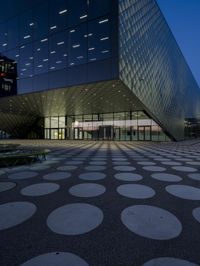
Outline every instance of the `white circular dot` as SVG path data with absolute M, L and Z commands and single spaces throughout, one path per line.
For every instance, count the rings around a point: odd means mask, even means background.
M 83 180 L 100 180 L 105 178 L 107 176 L 103 173 L 94 172 L 90 172 L 88 173 L 84 173 L 79 175 L 79 178 Z
M 127 172 L 125 173 L 119 173 L 114 175 L 116 179 L 126 181 L 138 181 L 143 179 L 143 177 L 141 175 Z
M 164 173 L 154 173 L 156 174 L 152 174 L 151 177 L 157 180 L 169 182 L 179 182 L 183 179 L 182 178 L 176 175 Z
M 179 166 L 175 166 L 173 167 L 172 168 L 172 169 L 183 172 L 196 172 L 197 170 L 197 169 L 190 167 Z
M 164 257 L 160 257 L 162 258 L 156 258 L 149 261 L 143 264 L 143 266 L 198 266 L 197 264 L 184 260 L 176 258 Z
M 36 211 L 36 207 L 34 204 L 27 202 L 8 202 L 10 203 L 1 204 L 0 207 L 0 230 L 2 230 L 10 228 L 22 223 L 23 222 L 29 219 Z
M 156 163 L 147 161 L 143 161 L 145 162 L 137 162 L 137 164 L 142 165 L 156 165 Z
M 16 186 L 16 183 L 10 182 L 0 182 L 0 192 L 2 192 L 10 190 Z
M 83 259 L 74 254 L 65 252 L 51 252 L 53 253 L 48 253 L 40 255 L 29 260 L 22 264 L 21 266 L 63 266 L 89 266 Z
M 198 207 L 194 209 L 192 213 L 193 217 L 200 223 L 200 207 Z
M 57 180 L 61 180 L 69 178 L 71 175 L 70 173 L 64 172 L 53 172 L 48 174 L 47 174 L 43 176 L 43 179 L 48 180 L 52 180 L 56 181 Z
M 90 165 L 92 166 L 87 166 L 86 165 L 85 170 L 94 171 L 101 171 L 106 169 L 106 167 L 102 166 L 94 165 Z
M 147 171 L 154 172 L 161 172 L 166 170 L 166 168 L 158 166 L 144 166 L 143 169 Z
M 147 186 L 138 184 L 124 184 L 126 185 L 122 185 L 117 188 L 117 192 L 121 195 L 129 198 L 144 199 L 150 198 L 154 196 L 155 195 L 155 191 L 151 188 Z
M 102 223 L 103 219 L 103 213 L 100 209 L 95 206 L 89 204 L 81 203 L 76 203 L 72 204 L 69 204 L 61 207 L 55 210 L 48 216 L 47 220 L 47 224 L 50 229 L 54 232 L 59 234 L 68 235 L 77 235 L 86 233 L 94 229 L 100 225 Z
M 29 171 L 25 171 L 23 172 L 19 172 L 11 174 L 7 177 L 10 179 L 27 179 L 32 178 L 37 176 L 39 174 L 36 172 Z
M 183 164 L 182 163 L 173 161 L 162 161 L 161 163 L 165 165 L 175 166 L 179 166 Z
M 21 194 L 27 196 L 41 196 L 49 194 L 54 192 L 58 190 L 60 186 L 58 184 L 50 183 L 37 183 L 39 184 L 34 184 L 26 187 L 21 190 Z
M 104 186 L 94 183 L 87 183 L 83 184 L 79 184 L 74 186 L 69 189 L 69 193 L 73 195 L 73 196 L 82 197 L 95 197 L 100 195 L 103 194 L 106 190 Z
M 188 174 L 188 177 L 195 180 L 200 181 L 200 173 L 191 173 L 193 174 Z
M 61 166 L 57 168 L 57 170 L 62 171 L 69 171 L 77 169 L 77 166 L 67 165 L 65 166 Z
M 121 219 L 124 225 L 131 231 L 141 236 L 152 239 L 159 240 L 166 240 L 171 239 L 176 237 L 180 234 L 182 230 L 182 226 L 180 222 L 176 217 L 176 216 L 169 212 L 163 209 L 157 207 L 145 205 L 136 205 L 126 208 L 121 214 Z
M 195 187 L 184 185 L 170 185 L 166 187 L 166 191 L 172 195 L 183 199 L 194 200 L 200 200 L 200 189 Z
M 121 171 L 133 171 L 137 168 L 130 166 L 123 166 L 119 165 L 121 166 L 116 166 L 115 165 L 114 170 Z

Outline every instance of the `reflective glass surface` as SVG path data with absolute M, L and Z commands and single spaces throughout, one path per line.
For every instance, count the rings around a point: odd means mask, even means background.
M 47 89 L 59 87 L 60 85 L 65 86 L 89 82 L 108 79 L 108 75 L 111 71 L 104 73 L 105 65 L 111 69 L 112 55 L 112 42 L 113 38 L 111 23 L 118 17 L 113 15 L 112 6 L 118 4 L 114 1 L 110 0 L 59 0 L 55 1 L 50 0 L 46 1 L 37 1 L 32 4 L 28 3 L 18 8 L 21 12 L 16 16 L 10 18 L 4 22 L 0 22 L 0 53 L 4 56 L 9 56 L 9 59 L 16 61 L 17 73 L 18 79 L 20 80 L 19 84 L 26 83 L 26 90 L 19 86 L 18 93 L 31 92 L 40 88 Z M 65 75 L 68 72 L 69 79 L 61 77 L 62 82 L 55 81 L 54 75 L 48 74 L 49 73 L 60 70 L 66 68 Z M 47 87 L 45 88 L 42 79 L 36 76 L 42 75 L 47 72 Z M 87 68 L 77 68 L 77 70 L 71 70 L 71 69 L 87 63 Z M 104 60 L 106 64 L 92 65 L 96 62 L 99 62 Z M 21 80 L 26 79 L 25 83 Z

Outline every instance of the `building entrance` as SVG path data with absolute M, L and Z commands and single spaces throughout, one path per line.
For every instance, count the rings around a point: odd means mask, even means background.
M 77 140 L 83 140 L 83 128 L 81 127 L 76 127 L 78 128 L 74 128 L 74 139 Z
M 139 126 L 138 129 L 138 140 L 141 141 L 151 141 L 151 126 Z

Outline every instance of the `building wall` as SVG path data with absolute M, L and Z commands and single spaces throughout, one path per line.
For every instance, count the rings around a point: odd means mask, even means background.
M 176 139 L 182 139 L 184 136 L 184 119 L 187 117 L 194 117 L 200 114 L 200 91 L 196 82 L 161 12 L 155 0 L 119 0 L 119 47 L 120 53 L 119 60 L 119 66 L 120 78 L 133 92 L 144 105 L 145 110 L 165 129 Z
M 118 72 L 117 19 L 118 9 L 117 2 L 113 0 L 59 0 L 55 1 L 51 0 L 36 1 L 12 0 L 8 0 L 3 9 L 3 13 L 0 20 L 0 51 L 2 55 L 16 61 L 18 76 L 18 93 L 20 94 L 81 84 L 113 79 L 118 77 Z

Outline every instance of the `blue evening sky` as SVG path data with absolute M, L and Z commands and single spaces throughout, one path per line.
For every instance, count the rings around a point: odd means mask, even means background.
M 191 70 L 199 86 L 200 86 L 200 0 L 157 0 L 157 4 L 158 3 L 174 35 Z

